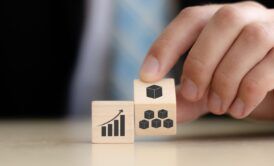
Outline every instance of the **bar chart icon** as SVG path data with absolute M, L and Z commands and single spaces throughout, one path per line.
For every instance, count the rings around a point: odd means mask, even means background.
M 101 126 L 101 135 L 102 137 L 113 136 L 125 136 L 125 115 L 122 114 L 124 110 L 120 109 L 118 114 L 111 119 L 104 123 L 98 126 Z

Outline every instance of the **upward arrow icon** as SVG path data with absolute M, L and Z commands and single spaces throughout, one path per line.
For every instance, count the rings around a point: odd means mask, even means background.
M 106 124 L 112 121 L 118 117 L 123 111 L 124 110 L 120 109 L 118 114 L 108 121 L 102 124 L 98 125 L 99 126 L 105 125 Z

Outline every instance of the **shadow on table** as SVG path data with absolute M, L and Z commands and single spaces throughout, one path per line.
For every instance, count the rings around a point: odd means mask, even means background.
M 266 140 L 270 139 L 273 140 L 274 138 L 274 132 L 272 133 L 267 132 L 265 133 L 252 133 L 234 134 L 230 134 L 212 135 L 213 134 L 208 135 L 204 135 L 188 136 L 180 136 L 170 139 L 173 141 L 184 141 L 182 142 L 191 141 L 191 142 L 196 141 L 202 142 L 205 141 L 230 141 L 249 140 L 249 141 L 256 140 Z

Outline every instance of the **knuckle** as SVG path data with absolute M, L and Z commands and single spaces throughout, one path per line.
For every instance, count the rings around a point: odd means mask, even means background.
M 242 4 L 249 6 L 259 8 L 265 8 L 263 5 L 257 2 L 253 1 L 245 1 L 241 3 L 244 3 Z
M 233 6 L 229 5 L 228 5 L 226 6 L 225 6 L 220 9 L 215 13 L 214 18 L 216 24 L 222 27 L 230 27 L 232 25 L 240 23 L 243 19 L 243 17 L 239 9 Z
M 199 80 L 196 80 L 198 79 L 202 79 L 201 76 L 202 78 L 204 74 L 202 73 L 206 73 L 207 69 L 207 67 L 206 67 L 204 62 L 203 62 L 199 59 L 192 56 L 189 56 L 189 58 L 187 58 L 186 63 L 184 65 L 184 71 L 186 74 L 187 75 L 195 78 L 197 79 L 195 80 L 199 82 Z
M 156 53 L 155 54 L 155 56 L 167 53 L 170 48 L 170 44 L 169 40 L 163 37 L 160 37 L 153 45 L 150 52 Z
M 256 96 L 260 95 L 262 91 L 261 86 L 259 82 L 252 78 L 248 78 L 248 77 L 244 79 L 242 85 L 243 91 L 246 96 Z
M 249 43 L 252 43 L 257 42 L 255 43 L 262 42 L 270 42 L 270 36 L 271 36 L 267 29 L 263 24 L 257 23 L 253 23 L 246 25 L 243 30 L 243 37 L 245 41 Z
M 200 28 L 204 27 L 208 20 L 207 14 L 204 14 L 206 10 L 204 6 L 193 6 L 191 7 L 187 7 L 182 10 L 176 18 L 177 21 L 172 22 L 175 24 L 178 23 L 179 25 L 181 21 L 186 20 L 190 21 L 191 23 L 195 25 L 194 28 L 202 29 Z
M 179 15 L 181 17 L 189 17 L 191 18 L 199 16 L 201 13 L 200 14 L 201 10 L 201 7 L 199 6 L 194 6 L 192 7 L 187 7 L 182 10 Z

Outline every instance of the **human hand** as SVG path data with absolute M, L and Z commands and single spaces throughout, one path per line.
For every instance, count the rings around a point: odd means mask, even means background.
M 181 77 L 181 83 L 177 90 L 177 99 L 178 121 L 186 121 L 195 119 L 204 114 L 210 112 L 219 115 L 228 113 L 235 118 L 244 118 L 252 113 L 252 117 L 263 119 L 274 119 L 274 49 L 272 49 L 274 45 L 274 10 L 265 8 L 265 7 L 255 2 L 242 2 L 232 4 L 199 6 L 189 7 L 181 11 L 179 15 L 172 21 L 154 43 L 151 47 L 145 59 L 140 72 L 140 77 L 143 81 L 150 82 L 159 80 L 165 76 L 178 60 L 181 55 L 189 49 L 191 49 L 183 67 L 183 73 Z

